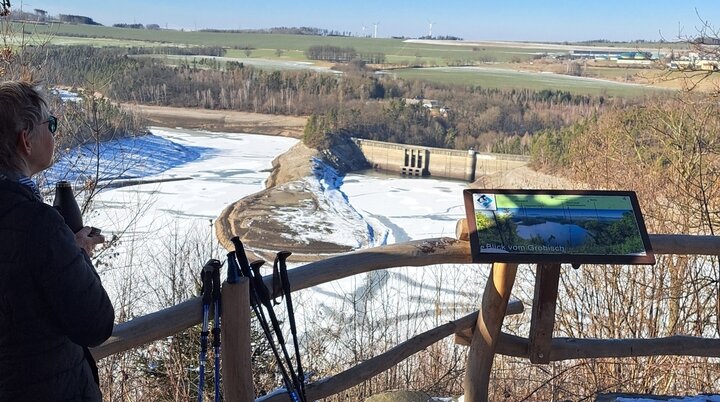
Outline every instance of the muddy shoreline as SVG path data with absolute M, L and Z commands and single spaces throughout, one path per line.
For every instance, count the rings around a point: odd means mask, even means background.
M 195 129 L 222 132 L 232 132 L 273 135 L 297 138 L 301 138 L 307 118 L 303 116 L 295 116 L 273 115 L 225 110 L 214 110 L 194 108 L 184 108 L 123 103 L 119 105 L 124 109 L 137 114 L 146 120 L 148 125 L 175 128 Z

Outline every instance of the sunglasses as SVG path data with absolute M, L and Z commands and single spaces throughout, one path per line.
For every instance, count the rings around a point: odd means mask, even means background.
M 43 122 L 44 125 L 44 123 L 48 123 L 48 128 L 50 132 L 54 134 L 56 132 L 58 123 L 57 117 L 50 115 L 47 121 Z

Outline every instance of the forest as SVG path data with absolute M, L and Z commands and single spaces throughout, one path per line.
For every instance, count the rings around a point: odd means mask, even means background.
M 234 62 L 225 63 L 204 55 L 218 55 L 219 48 L 191 48 L 196 54 L 177 59 L 175 66 L 151 57 L 132 57 L 127 54 L 149 53 L 138 49 L 98 48 L 83 46 L 62 47 L 48 46 L 44 54 L 48 55 L 47 81 L 63 85 L 92 88 L 116 102 L 132 102 L 157 105 L 245 111 L 260 113 L 315 116 L 316 121 L 323 122 L 307 129 L 310 137 L 321 137 L 341 132 L 362 138 L 426 146 L 522 154 L 529 154 L 534 135 L 540 131 L 558 130 L 601 113 L 617 101 L 600 96 L 577 95 L 561 91 L 502 90 L 468 86 L 439 85 L 416 80 L 406 81 L 375 74 L 362 61 L 345 66 L 341 77 L 335 74 L 309 71 L 272 71 L 255 68 Z M 446 111 L 430 110 L 409 103 L 404 99 L 434 99 Z M 642 100 L 622 100 L 622 104 L 638 103 Z

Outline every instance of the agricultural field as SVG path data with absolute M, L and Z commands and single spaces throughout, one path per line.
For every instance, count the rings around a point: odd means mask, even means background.
M 254 58 L 238 55 L 234 57 L 198 56 L 194 55 L 134 55 L 130 57 L 139 58 L 152 58 L 158 60 L 162 60 L 166 65 L 174 66 L 183 64 L 188 65 L 194 64 L 197 67 L 201 68 L 210 61 L 215 61 L 223 68 L 228 61 L 240 62 L 253 67 L 266 70 L 310 70 L 322 72 L 333 72 L 340 75 L 340 72 L 332 70 L 330 64 L 318 62 L 310 62 L 305 59 L 281 58 Z
M 497 62 L 527 60 L 538 54 L 553 53 L 579 47 L 588 48 L 588 45 L 542 44 L 515 42 L 452 42 L 430 41 L 407 41 L 398 39 L 272 34 L 159 30 L 133 29 L 86 25 L 58 24 L 43 25 L 27 24 L 21 27 L 17 23 L 14 31 L 40 35 L 53 35 L 52 43 L 58 44 L 121 45 L 169 46 L 218 46 L 228 48 L 241 48 L 248 47 L 259 50 L 270 50 L 274 53 L 278 49 L 290 52 L 303 52 L 311 46 L 324 45 L 355 48 L 359 53 L 379 52 L 401 60 L 427 59 L 450 65 L 457 61 L 492 60 Z M 638 45 L 628 44 L 624 46 L 618 44 L 609 47 L 620 49 L 636 50 Z
M 355 48 L 359 54 L 377 52 L 386 54 L 390 63 L 403 61 L 414 62 L 421 60 L 430 61 L 442 65 L 483 60 L 509 61 L 513 59 L 529 59 L 534 55 L 551 49 L 533 48 L 526 49 L 507 46 L 449 46 L 441 44 L 413 43 L 398 39 L 320 36 L 275 34 L 199 32 L 188 32 L 172 30 L 148 30 L 82 25 L 58 24 L 54 25 L 25 25 L 22 29 L 27 33 L 38 36 L 51 37 L 51 43 L 60 45 L 71 44 L 83 44 L 99 46 L 218 46 L 242 52 L 244 48 L 252 48 L 252 57 L 276 57 L 276 52 L 279 48 L 286 54 L 304 56 L 304 51 L 312 46 L 325 45 Z
M 539 60 L 542 56 L 562 53 L 574 49 L 601 49 L 587 44 L 548 44 L 517 42 L 452 42 L 407 40 L 395 39 L 276 34 L 134 29 L 84 25 L 58 24 L 43 25 L 27 24 L 13 26 L 14 32 L 23 32 L 22 40 L 31 43 L 50 43 L 58 45 L 81 45 L 122 47 L 199 46 L 215 46 L 227 49 L 225 58 L 218 59 L 222 63 L 231 60 L 267 69 L 292 69 L 305 68 L 323 71 L 331 67 L 331 63 L 308 60 L 304 52 L 312 46 L 325 45 L 354 48 L 358 53 L 381 53 L 385 55 L 385 73 L 401 78 L 426 80 L 446 84 L 475 85 L 492 88 L 517 88 L 562 90 L 585 94 L 620 96 L 639 96 L 665 88 L 677 89 L 678 84 L 659 83 L 657 70 L 646 68 L 605 66 L 586 61 L 582 78 L 565 75 L 565 62 L 547 59 Z M 605 48 L 638 50 L 637 44 L 603 44 Z M 187 56 L 163 56 L 168 64 L 176 64 L 182 60 L 193 60 Z M 647 50 L 661 46 L 678 48 L 681 44 L 644 44 Z
M 596 95 L 634 97 L 662 91 L 661 89 L 639 84 L 617 82 L 593 78 L 579 77 L 553 73 L 524 71 L 489 67 L 439 67 L 437 68 L 417 68 L 393 70 L 387 73 L 399 78 L 424 80 L 439 83 L 469 85 L 491 88 L 510 89 L 530 89 L 535 90 L 552 89 L 587 95 Z

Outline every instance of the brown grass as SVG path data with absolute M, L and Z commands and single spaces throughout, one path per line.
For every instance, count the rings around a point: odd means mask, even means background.
M 271 115 L 236 111 L 170 107 L 133 104 L 121 104 L 123 108 L 138 113 L 148 121 L 150 125 L 155 125 L 165 127 L 180 127 L 188 129 L 197 129 L 224 132 L 236 132 L 284 136 L 296 138 L 301 138 L 307 117 L 295 116 Z

